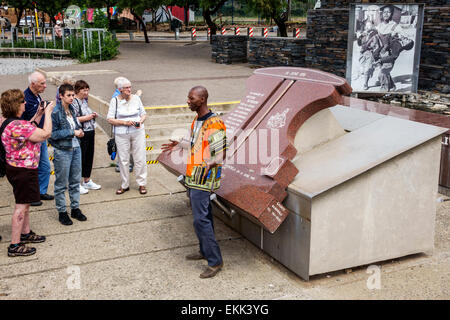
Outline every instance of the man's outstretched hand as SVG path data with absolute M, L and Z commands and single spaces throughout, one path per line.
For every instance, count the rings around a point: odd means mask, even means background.
M 167 144 L 162 144 L 161 148 L 163 152 L 170 151 L 174 150 L 179 143 L 178 141 L 172 140 L 168 140 L 171 142 Z

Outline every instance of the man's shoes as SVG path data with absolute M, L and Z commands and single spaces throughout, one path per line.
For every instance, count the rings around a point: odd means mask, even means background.
M 87 217 L 86 216 L 82 214 L 81 210 L 78 208 L 76 209 L 72 209 L 71 212 L 71 217 L 80 221 L 86 221 L 87 219 Z
M 20 239 L 21 243 L 25 243 L 23 244 L 30 243 L 40 243 L 45 242 L 46 238 L 45 236 L 40 236 L 36 234 L 31 230 L 30 231 L 28 234 L 21 234 Z
M 59 220 L 61 224 L 66 225 L 72 225 L 73 223 L 71 219 L 69 217 L 67 212 L 59 212 Z
M 41 201 L 36 201 L 38 202 L 33 202 L 29 204 L 32 206 L 40 206 L 44 203 Z
M 101 185 L 99 185 L 95 183 L 94 183 L 92 179 L 91 178 L 88 182 L 84 182 L 83 181 L 82 186 L 86 189 L 98 190 L 101 189 Z
M 50 195 L 46 193 L 44 194 L 40 194 L 40 199 L 43 200 L 54 200 L 54 196 L 52 195 Z
M 80 183 L 80 195 L 87 194 L 89 191 L 87 188 L 83 187 L 82 183 L 81 185 Z
M 194 253 L 186 255 L 186 260 L 201 260 L 206 258 L 199 252 L 198 253 Z
M 20 243 L 19 244 L 13 245 L 8 246 L 8 255 L 9 257 L 22 256 L 28 256 L 32 255 L 36 253 L 36 249 L 32 247 L 28 247 L 24 245 L 26 244 Z
M 117 165 L 116 164 L 115 171 L 116 172 L 120 172 L 120 167 Z
M 213 266 L 214 267 L 207 266 L 207 267 L 204 272 L 200 274 L 200 278 L 209 278 L 213 277 L 222 269 L 223 265 L 224 264 L 219 264 L 221 265 Z

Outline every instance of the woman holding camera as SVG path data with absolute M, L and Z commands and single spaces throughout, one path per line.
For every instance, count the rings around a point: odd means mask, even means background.
M 40 243 L 46 240 L 45 236 L 36 235 L 30 228 L 29 208 L 31 203 L 40 201 L 40 194 L 38 176 L 38 168 L 40 157 L 41 143 L 51 136 L 52 128 L 51 114 L 54 106 L 54 102 L 49 103 L 46 108 L 40 107 L 30 121 L 19 119 L 25 111 L 26 102 L 23 92 L 17 88 L 2 92 L 0 101 L 2 114 L 5 119 L 0 127 L 1 135 L 1 142 L 5 152 L 6 168 L 6 177 L 12 186 L 16 204 L 12 218 L 12 226 L 11 243 L 8 249 L 8 256 L 29 256 L 36 252 L 36 248 L 24 246 L 28 243 Z M 45 118 L 42 130 L 38 128 L 38 124 L 45 113 Z
M 87 101 L 90 88 L 87 82 L 83 80 L 78 80 L 75 84 L 75 98 L 72 104 L 76 113 L 78 120 L 81 124 L 84 134 L 80 141 L 82 156 L 82 179 L 83 181 L 80 187 L 80 194 L 88 193 L 88 189 L 97 190 L 101 188 L 101 186 L 95 183 L 90 177 L 91 175 L 94 157 L 95 143 L 95 131 L 96 125 L 95 121 L 97 114 L 90 109 Z
M 147 173 L 146 158 L 146 148 L 144 122 L 146 117 L 146 113 L 140 98 L 136 95 L 131 94 L 131 84 L 128 79 L 124 78 L 117 81 L 117 88 L 120 92 L 119 95 L 111 99 L 107 116 L 108 122 L 112 125 L 116 143 L 119 159 L 120 174 L 122 182 L 120 187 L 115 193 L 119 195 L 129 190 L 129 165 L 130 153 L 134 158 L 134 170 L 140 194 L 146 194 Z

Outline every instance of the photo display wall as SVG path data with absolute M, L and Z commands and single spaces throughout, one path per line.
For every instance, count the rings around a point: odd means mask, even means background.
M 405 93 L 417 92 L 419 72 L 421 42 L 423 22 L 423 4 L 352 4 L 350 10 L 349 33 L 347 61 L 347 72 L 346 77 L 355 92 L 375 92 L 390 93 L 394 92 Z

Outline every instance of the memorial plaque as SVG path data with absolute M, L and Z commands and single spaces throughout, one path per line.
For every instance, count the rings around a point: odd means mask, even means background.
M 289 67 L 260 68 L 247 80 L 245 97 L 237 107 L 223 117 L 227 130 L 228 147 L 226 159 L 223 165 L 221 187 L 215 192 L 225 204 L 263 226 L 271 233 L 275 232 L 288 215 L 288 210 L 281 204 L 287 194 L 286 189 L 299 172 L 291 161 L 298 153 L 293 144 L 296 133 L 300 127 L 309 117 L 323 109 L 342 103 L 341 95 L 349 95 L 351 88 L 344 79 L 325 72 L 310 69 Z M 186 165 L 182 163 L 175 163 L 169 153 L 163 153 L 157 158 L 167 169 L 175 174 L 184 174 Z

